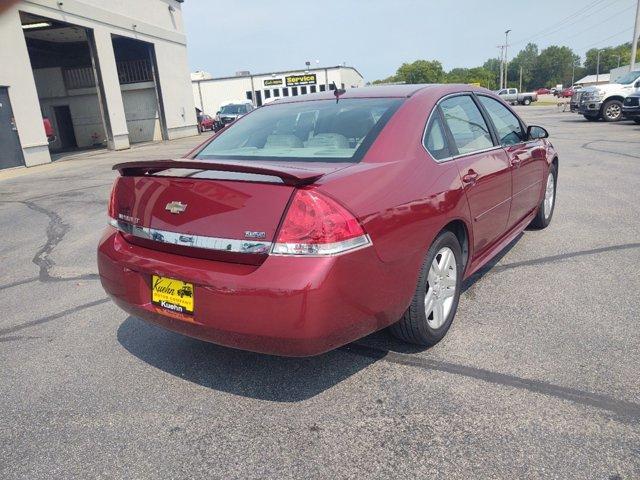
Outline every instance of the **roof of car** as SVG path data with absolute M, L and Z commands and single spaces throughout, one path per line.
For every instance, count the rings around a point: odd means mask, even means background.
M 340 99 L 357 98 L 403 98 L 410 97 L 419 91 L 426 90 L 432 91 L 435 93 L 457 91 L 472 91 L 485 90 L 480 88 L 464 84 L 398 84 L 396 85 L 383 85 L 346 89 L 345 93 L 340 95 Z M 331 99 L 336 98 L 333 89 L 328 91 L 310 94 L 306 94 L 297 96 L 281 97 L 267 104 L 268 105 L 316 100 Z

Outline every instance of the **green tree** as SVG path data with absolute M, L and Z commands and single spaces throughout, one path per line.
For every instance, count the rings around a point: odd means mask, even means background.
M 534 74 L 536 70 L 539 55 L 538 46 L 532 43 L 528 43 L 510 62 L 508 68 L 508 85 L 514 87 L 518 87 L 520 79 L 520 70 L 522 67 L 522 88 L 525 90 L 530 90 L 534 88 L 539 88 L 540 85 L 534 85 Z
M 429 83 L 439 83 L 443 81 L 444 77 L 444 71 L 441 63 L 436 60 L 431 61 L 423 60 L 417 60 L 412 63 L 404 63 L 399 67 L 395 76 L 397 81 L 403 82 L 408 84 Z
M 631 52 L 631 43 L 630 42 L 612 47 L 607 47 L 599 49 L 595 48 L 588 50 L 586 54 L 585 64 L 584 64 L 587 74 L 597 74 L 597 64 L 598 50 L 600 50 L 600 73 L 608 73 L 611 69 L 630 64 Z M 640 60 L 640 54 L 637 59 Z
M 500 65 L 501 61 L 497 58 L 493 58 L 486 60 L 482 67 L 485 71 L 489 72 L 491 76 L 490 78 L 491 80 L 487 88 L 495 90 L 499 87 L 500 83 L 500 78 L 499 80 L 500 72 Z
M 573 52 L 569 47 L 552 45 L 541 51 L 537 59 L 536 66 L 532 78 L 533 85 L 540 86 L 552 86 L 558 84 L 568 85 L 571 81 L 573 70 L 573 65 L 577 65 L 581 58 Z

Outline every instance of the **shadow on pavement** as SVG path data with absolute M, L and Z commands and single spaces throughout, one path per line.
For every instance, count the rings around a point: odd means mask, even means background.
M 315 357 L 301 358 L 289 358 L 272 356 L 232 349 L 197 340 L 167 331 L 130 316 L 120 326 L 117 332 L 117 338 L 120 344 L 133 355 L 158 369 L 205 387 L 251 398 L 282 402 L 297 402 L 311 398 L 348 378 L 378 360 L 375 356 L 358 356 L 346 355 L 338 350 Z M 380 359 L 386 355 L 380 352 Z

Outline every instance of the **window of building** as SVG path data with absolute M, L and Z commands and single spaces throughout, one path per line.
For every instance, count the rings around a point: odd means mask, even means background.
M 253 100 L 253 96 L 251 91 L 246 91 L 246 98 L 249 100 Z
M 289 95 L 289 89 L 286 87 L 282 89 L 282 93 L 284 97 L 288 97 Z
M 264 98 L 267 99 L 271 97 L 271 91 L 269 89 L 265 89 L 264 92 Z
M 297 96 L 298 94 L 298 88 L 296 87 L 292 87 L 292 96 Z
M 318 87 L 320 88 L 320 92 L 324 92 L 326 90 L 326 86 L 323 84 L 322 84 Z
M 273 89 L 273 96 L 276 97 L 280 97 L 280 90 L 276 88 L 277 89 Z
M 302 95 L 307 94 L 307 88 L 306 86 L 302 86 L 300 89 L 300 91 Z
M 310 93 L 316 93 L 317 90 L 316 85 L 312 85 L 308 88 L 310 88 Z
M 329 84 L 329 90 L 335 90 L 335 85 L 336 84 L 333 83 Z

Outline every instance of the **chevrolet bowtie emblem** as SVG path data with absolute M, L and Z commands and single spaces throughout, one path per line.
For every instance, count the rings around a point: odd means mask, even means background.
M 165 209 L 173 214 L 177 214 L 181 213 L 185 211 L 187 207 L 187 205 L 182 203 L 178 201 L 172 201 L 166 205 Z

